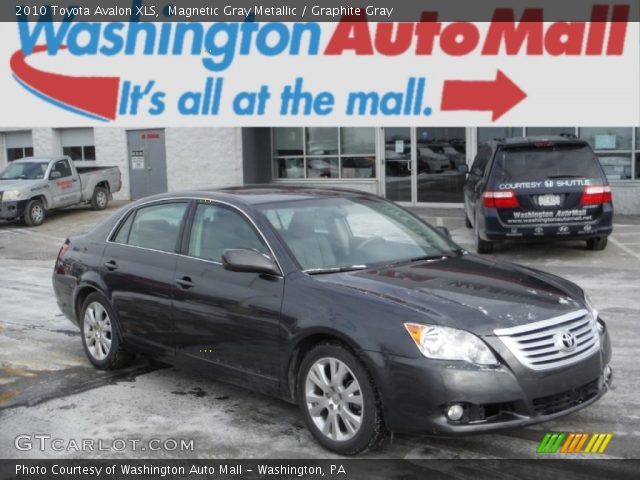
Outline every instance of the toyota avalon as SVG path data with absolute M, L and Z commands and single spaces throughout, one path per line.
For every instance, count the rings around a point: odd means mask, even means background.
M 521 427 L 566 415 L 594 403 L 609 389 L 611 348 L 607 328 L 583 289 L 557 276 L 515 264 L 477 257 L 455 244 L 444 230 L 432 227 L 403 208 L 376 196 L 355 191 L 284 187 L 240 187 L 234 189 L 163 194 L 132 203 L 84 235 L 69 238 L 60 249 L 53 273 L 54 290 L 61 310 L 81 329 L 83 346 L 90 362 L 98 369 L 122 368 L 139 352 L 298 404 L 308 427 L 320 444 L 335 452 L 351 456 L 378 445 L 387 431 L 451 436 Z

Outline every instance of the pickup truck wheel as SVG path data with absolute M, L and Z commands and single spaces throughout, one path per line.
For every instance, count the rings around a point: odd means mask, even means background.
M 605 249 L 607 245 L 608 241 L 608 237 L 604 236 L 605 237 L 600 237 L 592 238 L 587 240 L 587 247 L 589 250 L 600 251 Z
M 297 394 L 299 405 L 306 424 L 313 435 L 320 444 L 331 451 L 344 455 L 356 455 L 379 445 L 386 434 L 380 400 L 371 377 L 358 358 L 342 345 L 333 343 L 323 343 L 315 347 L 304 357 L 298 373 Z
M 43 202 L 39 199 L 33 199 L 28 202 L 25 209 L 24 216 L 24 221 L 27 226 L 37 226 L 41 225 L 44 221 L 45 217 L 45 210 Z
M 96 187 L 93 194 L 91 201 L 91 206 L 93 210 L 103 210 L 107 207 L 109 200 L 109 193 L 107 189 L 103 187 Z

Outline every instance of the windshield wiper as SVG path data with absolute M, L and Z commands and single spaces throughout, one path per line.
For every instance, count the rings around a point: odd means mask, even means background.
M 316 268 L 305 270 L 303 272 L 311 275 L 320 274 L 338 273 L 343 272 L 362 270 L 367 268 L 367 265 L 353 265 L 351 266 L 334 267 L 320 268 Z

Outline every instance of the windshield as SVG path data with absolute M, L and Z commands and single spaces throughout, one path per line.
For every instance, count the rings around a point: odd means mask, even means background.
M 19 163 L 13 163 L 7 166 L 0 174 L 0 180 L 5 180 L 26 179 L 30 180 L 35 179 L 43 179 L 47 168 L 48 163 L 44 162 L 21 162 Z
M 577 144 L 551 144 L 547 146 L 540 146 L 530 145 L 519 147 L 504 148 L 498 153 L 496 172 L 498 182 L 527 181 L 538 181 L 553 178 L 600 178 L 602 174 L 596 157 L 587 145 L 581 143 Z
M 257 206 L 281 236 L 304 270 L 314 271 L 364 268 L 373 264 L 388 264 L 425 258 L 438 258 L 458 252 L 459 246 L 442 236 L 431 227 L 392 203 L 367 197 L 354 198 L 328 198 L 286 202 Z

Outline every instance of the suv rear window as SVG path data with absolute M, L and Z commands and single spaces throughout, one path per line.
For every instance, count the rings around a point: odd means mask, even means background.
M 497 182 L 528 181 L 537 181 L 556 178 L 601 178 L 602 174 L 597 158 L 587 144 L 568 144 L 551 144 L 542 146 L 528 145 L 502 148 L 497 154 L 495 174 Z

